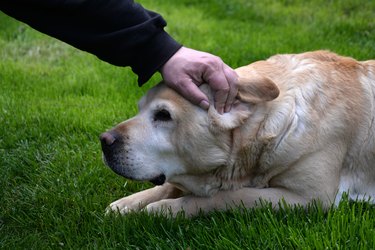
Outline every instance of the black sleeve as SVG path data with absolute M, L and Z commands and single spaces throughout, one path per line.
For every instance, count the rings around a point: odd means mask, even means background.
M 0 10 L 40 31 L 65 42 L 77 48 L 91 53 L 103 60 L 114 65 L 123 66 L 131 66 L 133 71 L 139 76 L 138 83 L 142 85 L 182 46 L 166 33 L 163 28 L 167 25 L 165 21 L 159 14 L 146 10 L 140 5 L 131 0 L 0 0 Z

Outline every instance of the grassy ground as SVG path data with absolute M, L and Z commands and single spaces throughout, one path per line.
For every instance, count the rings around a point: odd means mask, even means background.
M 129 69 L 117 68 L 100 61 L 94 57 L 36 32 L 0 13 L 0 248 L 5 249 L 131 249 L 242 249 L 246 248 L 349 249 L 375 249 L 375 208 L 366 204 L 343 201 L 339 208 L 323 212 L 316 205 L 307 210 L 297 208 L 274 212 L 267 205 L 258 209 L 211 214 L 189 220 L 181 217 L 173 220 L 144 214 L 135 214 L 117 218 L 104 216 L 105 207 L 113 200 L 151 186 L 146 183 L 129 182 L 117 176 L 102 164 L 98 135 L 115 124 L 134 115 L 136 111 L 136 101 L 149 87 L 161 78 L 157 75 L 143 88 L 137 88 L 136 78 Z M 145 7 L 161 12 L 168 21 L 168 31 L 184 45 L 219 55 L 233 68 L 278 53 L 293 53 L 318 49 L 327 49 L 359 59 L 375 58 L 375 2 L 362 0 L 326 1 L 285 0 L 281 1 L 217 0 L 200 1 L 196 0 L 142 0 Z

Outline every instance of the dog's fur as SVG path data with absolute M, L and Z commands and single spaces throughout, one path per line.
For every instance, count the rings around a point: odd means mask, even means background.
M 230 112 L 220 116 L 212 105 L 207 112 L 193 105 L 162 83 L 151 89 L 139 104 L 139 115 L 120 124 L 109 132 L 116 142 L 103 146 L 106 163 L 116 172 L 128 178 L 138 180 L 150 180 L 160 185 L 113 202 L 108 209 L 125 213 L 142 209 L 155 212 L 170 210 L 174 214 L 183 209 L 187 215 L 196 215 L 199 211 L 224 210 L 237 204 L 252 207 L 261 199 L 277 204 L 282 199 L 288 204 L 304 205 L 317 199 L 325 208 L 340 200 L 344 191 L 352 198 L 374 201 L 375 193 L 375 99 L 375 60 L 361 62 L 326 51 L 317 51 L 298 54 L 276 55 L 265 61 L 261 61 L 236 69 L 239 76 L 238 89 L 238 99 Z M 206 84 L 200 87 L 212 100 L 212 94 Z

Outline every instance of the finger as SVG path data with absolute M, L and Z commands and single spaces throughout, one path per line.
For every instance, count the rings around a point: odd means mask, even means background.
M 235 102 L 238 91 L 237 80 L 238 82 L 238 76 L 236 72 L 231 68 L 228 66 L 224 64 L 224 73 L 226 77 L 229 87 L 229 91 L 227 99 L 225 105 L 224 112 L 230 112 L 231 109 L 234 102 Z
M 230 87 L 224 73 L 223 69 L 221 69 L 212 74 L 212 75 L 207 81 L 212 90 L 214 94 L 214 101 L 216 110 L 221 114 L 225 113 L 224 112 L 225 105 L 227 101 L 230 90 Z
M 209 108 L 209 104 L 207 96 L 202 92 L 199 88 L 190 78 L 186 78 L 177 83 L 173 84 L 171 83 L 165 82 L 168 86 L 172 88 L 180 94 L 186 99 L 196 105 L 198 105 L 202 108 L 206 110 Z
M 220 58 L 213 57 L 214 60 L 208 62 L 204 71 L 203 80 L 208 83 L 213 93 L 215 107 L 219 114 L 223 114 L 226 103 L 230 92 L 230 88 L 225 72 L 226 68 L 223 67 L 227 65 L 225 65 Z
M 223 114 L 224 113 L 224 109 L 228 94 L 226 93 L 229 93 L 225 90 L 219 90 L 215 92 L 214 93 L 214 99 L 215 107 L 219 114 Z

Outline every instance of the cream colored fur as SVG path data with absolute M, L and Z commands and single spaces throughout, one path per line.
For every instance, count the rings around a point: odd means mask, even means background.
M 112 130 L 126 139 L 114 157 L 116 161 L 107 163 L 120 167 L 128 178 L 139 180 L 149 180 L 161 174 L 166 176 L 166 183 L 113 202 L 108 209 L 123 213 L 145 209 L 151 212 L 171 211 L 173 215 L 182 210 L 189 216 L 195 215 L 200 211 L 224 210 L 230 207 L 242 204 L 247 207 L 252 207 L 261 199 L 277 204 L 283 198 L 286 203 L 305 205 L 314 200 L 320 201 L 324 207 L 339 202 L 344 192 L 348 192 L 350 197 L 374 201 L 375 193 L 375 129 L 374 125 L 375 107 L 375 61 L 360 62 L 325 51 L 318 51 L 299 54 L 276 55 L 265 61 L 261 61 L 236 69 L 239 79 L 238 100 L 230 112 L 220 116 L 212 106 L 207 112 L 191 104 L 162 83 L 150 90 L 140 102 L 140 111 L 137 116 L 120 124 Z M 164 121 L 155 120 L 155 114 L 163 109 L 170 114 L 172 120 Z M 211 99 L 209 88 L 204 84 L 201 88 Z

